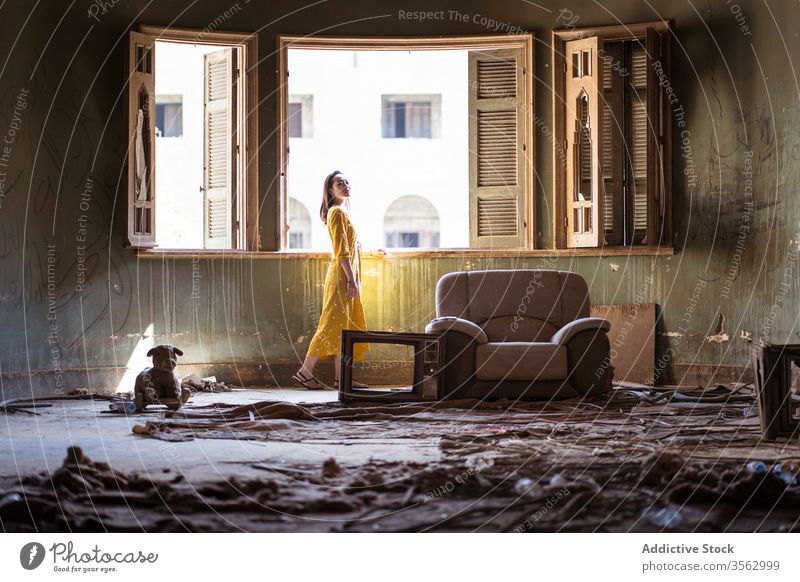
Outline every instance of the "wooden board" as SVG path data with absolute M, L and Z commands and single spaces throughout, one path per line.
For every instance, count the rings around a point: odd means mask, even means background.
M 656 304 L 624 304 L 626 305 L 591 306 L 591 316 L 605 318 L 612 324 L 608 336 L 611 348 L 611 363 L 614 367 L 614 379 L 651 385 L 654 383 L 655 360 L 655 338 Z

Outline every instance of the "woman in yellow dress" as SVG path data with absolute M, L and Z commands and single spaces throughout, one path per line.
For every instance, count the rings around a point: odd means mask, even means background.
M 323 223 L 327 225 L 332 244 L 332 259 L 329 265 L 325 282 L 322 312 L 316 333 L 312 339 L 302 366 L 292 378 L 306 388 L 314 390 L 327 388 L 312 373 L 318 360 L 334 358 L 335 376 L 334 388 L 337 388 L 341 362 L 341 333 L 342 329 L 365 330 L 366 326 L 363 307 L 361 302 L 360 249 L 355 230 L 348 216 L 350 191 L 348 180 L 337 170 L 325 177 L 320 215 Z M 368 346 L 362 342 L 354 345 L 354 361 L 361 361 Z M 353 381 L 353 387 L 367 387 L 362 383 Z

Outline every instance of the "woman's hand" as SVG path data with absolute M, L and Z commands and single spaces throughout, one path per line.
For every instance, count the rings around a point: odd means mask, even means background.
M 358 285 L 353 281 L 348 280 L 347 285 L 347 290 L 346 294 L 347 298 L 351 300 L 356 298 L 359 292 Z
M 346 285 L 346 296 L 348 300 L 352 300 L 358 295 L 359 287 L 356 281 L 355 275 L 351 266 L 349 258 L 345 258 L 340 263 L 344 273 L 347 282 Z

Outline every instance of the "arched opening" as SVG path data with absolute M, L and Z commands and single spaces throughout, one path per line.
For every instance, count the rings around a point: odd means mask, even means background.
M 290 196 L 288 205 L 289 227 L 289 232 L 288 245 L 290 249 L 311 248 L 311 220 L 309 212 L 303 203 Z
M 410 195 L 400 197 L 391 203 L 385 214 L 384 221 L 384 238 L 386 247 L 393 248 L 435 248 L 440 246 L 440 224 L 438 212 L 431 202 L 420 196 Z

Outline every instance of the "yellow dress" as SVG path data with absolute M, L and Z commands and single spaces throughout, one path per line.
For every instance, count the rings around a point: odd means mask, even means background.
M 353 299 L 347 299 L 347 276 L 339 262 L 349 257 L 354 278 L 360 288 L 360 246 L 357 241 L 356 231 L 344 210 L 337 206 L 328 210 L 327 225 L 332 244 L 332 257 L 326 276 L 322 311 L 317 330 L 309 346 L 307 354 L 322 359 L 328 359 L 341 355 L 341 331 L 345 329 L 354 330 L 366 330 L 366 324 L 360 293 Z M 363 343 L 355 343 L 353 356 L 355 361 L 363 360 L 364 352 L 368 351 L 368 345 Z

